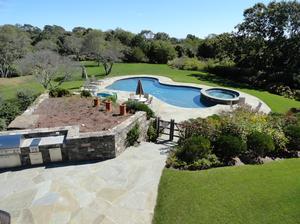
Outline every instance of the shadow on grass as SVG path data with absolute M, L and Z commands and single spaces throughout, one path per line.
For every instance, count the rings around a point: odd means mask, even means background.
M 204 74 L 199 74 L 199 73 L 197 74 L 193 74 L 187 75 L 193 77 L 194 77 L 201 81 L 205 81 L 214 83 L 214 84 L 226 87 L 241 88 L 248 89 L 252 89 L 259 90 L 259 88 L 255 88 L 249 85 L 250 84 L 242 83 L 238 82 L 221 77 L 213 74 L 208 73 Z

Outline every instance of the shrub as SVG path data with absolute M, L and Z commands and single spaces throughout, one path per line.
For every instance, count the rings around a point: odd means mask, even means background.
M 212 142 L 214 142 L 218 137 L 221 133 L 221 124 L 220 117 L 216 116 L 212 116 L 205 119 L 199 118 L 195 119 L 191 119 L 187 121 L 182 122 L 179 126 L 179 131 L 180 137 L 179 142 L 184 141 L 184 139 L 188 138 L 194 135 L 202 136 L 208 139 Z
M 215 154 L 211 154 L 206 157 L 208 158 L 204 158 L 197 160 L 194 162 L 186 166 L 185 168 L 189 170 L 199 170 L 208 169 L 208 168 L 220 166 L 221 164 L 216 155 Z
M 188 164 L 200 159 L 207 158 L 207 157 L 211 152 L 211 145 L 209 140 L 203 137 L 199 136 L 192 136 L 184 141 L 182 145 L 177 149 L 176 153 L 176 157 L 182 161 L 186 162 Z
M 116 103 L 117 99 L 117 95 L 115 94 L 110 96 L 105 97 L 105 100 L 108 100 L 114 102 L 112 103 Z
M 217 156 L 225 161 L 237 156 L 241 155 L 242 153 L 246 151 L 246 146 L 245 142 L 242 141 L 242 139 L 231 135 L 222 135 L 216 142 L 214 150 Z
M 166 162 L 166 167 L 168 168 L 170 167 L 180 169 L 197 170 L 208 169 L 208 168 L 220 166 L 221 164 L 216 155 L 212 154 L 210 154 L 205 158 L 200 159 L 196 160 L 193 162 L 188 164 L 187 162 L 183 161 L 182 161 L 176 156 L 176 152 L 170 152 Z
M 158 137 L 154 126 L 154 122 L 150 122 L 152 123 L 150 124 L 147 132 L 148 140 L 151 142 L 156 142 L 156 141 Z
M 88 97 L 92 97 L 92 95 L 89 91 L 85 90 L 83 90 L 80 92 L 80 96 L 83 97 L 87 98 Z
M 70 96 L 71 94 L 69 90 L 60 88 L 53 88 L 55 89 L 51 89 L 49 92 L 49 96 L 52 97 L 61 97 Z
M 256 156 L 264 156 L 269 153 L 275 150 L 275 146 L 273 141 L 271 137 L 269 135 L 262 133 L 256 131 L 256 132 L 251 133 L 247 138 L 247 141 L 248 151 Z
M 188 70 L 201 71 L 206 69 L 207 65 L 205 61 L 201 61 L 196 58 L 182 57 L 180 58 L 176 58 L 168 62 L 168 65 L 173 68 L 176 68 L 182 70 Z
M 300 149 L 300 125 L 290 125 L 286 127 L 285 130 L 286 135 L 289 140 L 288 147 L 289 150 L 294 151 L 299 151 Z
M 0 118 L 0 131 L 2 131 L 6 130 L 6 126 L 7 127 L 5 119 Z
M 126 137 L 127 146 L 132 146 L 136 143 L 138 139 L 140 134 L 139 125 L 137 124 L 135 124 L 133 128 L 127 133 L 127 139 Z
M 21 111 L 23 111 L 27 109 L 34 101 L 36 99 L 36 95 L 32 90 L 28 90 L 29 89 L 25 90 L 21 90 L 17 91 L 17 94 L 16 94 L 19 106 Z
M 155 114 L 149 106 L 145 104 L 131 100 L 130 100 L 126 102 L 125 101 L 127 109 L 130 111 L 136 112 L 137 111 L 143 111 L 147 113 L 147 118 L 150 119 L 150 118 L 155 116 Z
M 6 101 L 0 105 L 0 117 L 1 119 L 5 119 L 6 123 L 7 124 L 8 124 L 15 119 L 15 117 L 19 115 L 21 113 L 19 109 L 18 102 L 14 101 Z

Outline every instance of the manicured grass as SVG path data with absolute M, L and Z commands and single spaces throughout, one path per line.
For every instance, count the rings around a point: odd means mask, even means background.
M 119 63 L 114 65 L 112 72 L 109 76 L 131 75 L 148 74 L 166 76 L 176 81 L 181 82 L 198 83 L 213 86 L 223 86 L 240 90 L 253 95 L 261 99 L 270 106 L 273 111 L 281 113 L 285 112 L 292 107 L 300 107 L 300 102 L 298 101 L 292 100 L 264 91 L 253 89 L 247 86 L 242 86 L 235 83 L 204 72 L 189 71 L 185 71 L 173 69 L 166 65 L 160 65 L 137 63 L 130 64 L 126 63 Z M 31 88 L 37 91 L 42 91 L 43 89 L 34 79 L 33 77 L 17 77 L 19 78 L 5 79 L 0 79 L 0 94 L 5 98 L 13 98 L 18 88 Z M 95 62 L 85 62 L 89 76 L 94 76 L 97 78 L 105 78 L 102 66 L 98 67 Z M 64 83 L 62 87 L 70 89 L 78 89 L 83 83 L 80 73 L 79 73 L 74 76 L 72 81 Z
M 220 168 L 203 171 L 181 171 L 166 169 L 163 172 L 159 187 L 157 203 L 153 220 L 153 224 L 217 224 L 221 223 L 240 224 L 292 224 L 299 223 L 300 219 L 300 183 L 299 179 L 300 167 L 300 159 L 290 159 L 285 161 L 275 162 L 264 165 Z

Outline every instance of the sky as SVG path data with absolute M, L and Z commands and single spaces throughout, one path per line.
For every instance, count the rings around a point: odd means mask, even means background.
M 155 32 L 167 32 L 171 37 L 184 38 L 188 34 L 193 34 L 199 37 L 205 37 L 211 34 L 217 34 L 233 31 L 235 26 L 243 20 L 243 11 L 258 2 L 262 2 L 266 4 L 271 0 L 46 0 L 0 0 L 0 25 L 7 24 L 30 24 L 42 28 L 46 25 L 59 25 L 63 27 L 67 30 L 72 30 L 73 27 L 80 26 L 104 30 L 120 28 L 136 33 L 146 29 Z

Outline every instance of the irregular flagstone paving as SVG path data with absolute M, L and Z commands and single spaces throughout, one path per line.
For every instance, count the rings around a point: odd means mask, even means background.
M 157 145 L 150 143 L 142 143 L 140 146 L 128 148 L 125 152 L 115 159 L 90 164 L 78 165 L 72 165 L 49 168 L 41 167 L 27 169 L 16 171 L 0 173 L 0 209 L 9 212 L 12 218 L 12 223 L 24 224 L 31 223 L 84 223 L 117 224 L 136 224 L 151 223 L 153 213 L 156 200 L 158 185 L 162 170 L 165 164 L 166 154 L 166 148 L 162 145 Z

